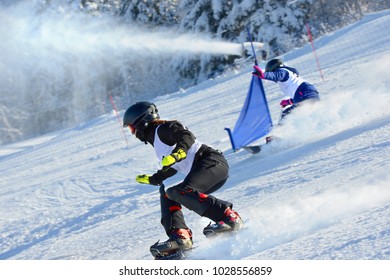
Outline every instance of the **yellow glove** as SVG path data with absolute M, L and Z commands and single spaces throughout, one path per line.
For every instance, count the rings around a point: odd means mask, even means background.
M 163 167 L 163 169 L 167 169 L 168 168 L 177 162 L 179 162 L 184 159 L 186 158 L 186 153 L 184 150 L 180 149 L 178 151 L 167 156 L 163 158 L 162 162 L 161 163 Z
M 144 184 L 148 184 L 158 186 L 162 185 L 162 181 L 161 181 L 153 175 L 152 176 L 150 175 L 143 174 L 141 175 L 137 175 L 136 177 L 136 181 L 139 183 Z
M 143 175 L 137 175 L 136 177 L 136 181 L 139 183 L 146 184 L 150 184 L 150 176 L 145 174 L 141 174 Z

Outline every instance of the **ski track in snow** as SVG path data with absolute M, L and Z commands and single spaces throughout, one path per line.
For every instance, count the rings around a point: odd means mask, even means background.
M 389 11 L 367 15 L 362 21 L 315 41 L 325 70 L 326 82 L 318 82 L 322 100 L 312 111 L 303 109 L 290 116 L 283 126 L 274 129 L 273 134 L 283 139 L 264 146 L 260 154 L 252 155 L 244 151 L 232 152 L 224 126 L 233 127 L 241 109 L 250 80 L 251 64 L 241 72 L 205 82 L 182 92 L 159 97 L 154 100 L 164 119 L 178 118 L 192 130 L 200 140 L 224 151 L 231 167 L 230 178 L 224 187 L 215 194 L 219 198 L 231 201 L 244 219 L 245 228 L 233 236 L 210 239 L 204 238 L 202 231 L 209 221 L 185 209 L 186 221 L 193 231 L 196 248 L 189 258 L 194 259 L 390 259 L 390 176 L 388 172 L 390 153 L 390 122 L 388 90 L 389 33 L 377 38 L 371 28 L 389 29 Z M 0 259 L 151 259 L 148 248 L 159 239 L 166 239 L 160 221 L 159 193 L 157 187 L 136 185 L 134 179 L 137 174 L 151 173 L 159 168 L 152 149 L 127 135 L 130 144 L 126 147 L 115 114 L 108 114 L 74 128 L 60 131 L 34 139 L 0 147 L 0 229 Z M 302 73 L 309 80 L 318 80 L 310 45 L 285 55 L 293 66 L 295 61 L 309 61 Z M 276 87 L 267 81 L 265 85 L 273 119 L 278 120 L 280 95 Z M 182 178 L 178 176 L 165 181 L 168 187 Z

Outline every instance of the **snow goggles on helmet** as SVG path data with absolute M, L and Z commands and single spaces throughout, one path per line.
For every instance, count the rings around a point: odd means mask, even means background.
M 129 124 L 127 125 L 129 129 L 132 134 L 135 134 L 136 130 L 136 129 L 133 125 Z

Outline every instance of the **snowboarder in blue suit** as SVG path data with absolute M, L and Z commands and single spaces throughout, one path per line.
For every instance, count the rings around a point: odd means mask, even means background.
M 281 101 L 280 104 L 283 109 L 281 117 L 281 120 L 293 110 L 301 104 L 315 102 L 320 100 L 318 91 L 315 87 L 300 76 L 298 70 L 294 68 L 285 65 L 282 60 L 275 58 L 268 61 L 264 72 L 260 67 L 255 64 L 253 74 L 254 75 L 262 79 L 270 80 L 276 82 L 279 86 L 283 94 L 289 98 Z
M 158 158 L 161 162 L 162 168 L 152 175 L 143 174 L 136 176 L 137 183 L 163 186 L 163 181 L 179 172 L 185 175 L 184 181 L 166 190 L 160 186 L 161 222 L 169 239 L 163 242 L 158 242 L 151 246 L 150 250 L 154 257 L 162 259 L 179 251 L 184 251 L 192 248 L 192 233 L 185 222 L 182 210 L 182 205 L 200 215 L 208 218 L 215 222 L 208 225 L 202 232 L 207 236 L 241 229 L 242 221 L 237 212 L 232 209 L 233 204 L 210 195 L 223 186 L 228 177 L 229 166 L 222 152 L 214 149 L 202 143 L 183 125 L 179 121 L 173 120 L 169 121 L 160 119 L 157 108 L 153 103 L 143 101 L 134 104 L 126 110 L 123 120 L 123 125 L 130 128 L 131 132 L 138 139 L 146 144 L 152 145 Z

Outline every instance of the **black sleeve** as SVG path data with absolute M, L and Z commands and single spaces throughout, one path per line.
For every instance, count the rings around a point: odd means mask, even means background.
M 187 152 L 194 143 L 196 138 L 191 132 L 178 121 L 169 121 L 160 126 L 158 133 L 159 137 L 161 141 L 168 145 L 172 146 L 176 144 L 176 148 L 172 151 L 175 152 L 180 149 L 181 149 Z
M 169 169 L 165 171 L 159 170 L 153 175 L 149 178 L 150 183 L 153 185 L 160 185 L 164 182 L 163 181 L 170 177 L 174 176 L 177 172 L 178 171 L 173 168 L 169 168 Z

